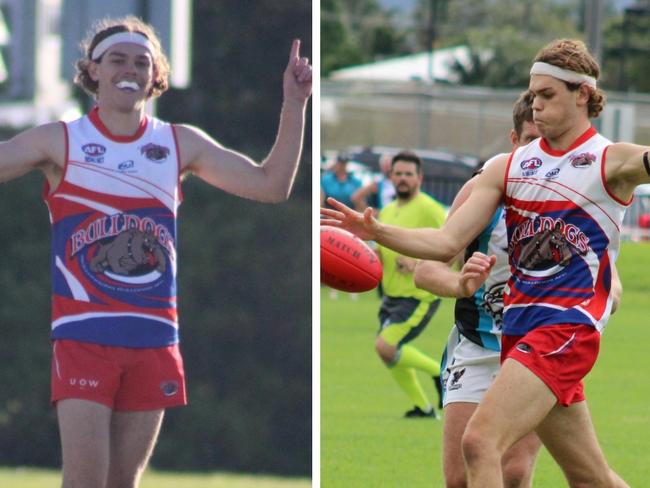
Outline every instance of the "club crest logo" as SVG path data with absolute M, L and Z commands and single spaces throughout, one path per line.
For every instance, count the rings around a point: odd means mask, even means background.
M 466 370 L 465 368 L 458 370 L 454 371 L 451 376 L 448 380 L 448 390 L 453 391 L 462 388 L 460 381 Z
M 523 353 L 529 354 L 532 350 L 532 347 L 526 343 L 519 343 L 516 345 L 516 349 Z
M 90 262 L 90 269 L 96 273 L 102 273 L 108 270 L 115 274 L 123 276 L 141 275 L 149 273 L 154 270 L 164 274 L 167 265 L 164 251 L 153 232 L 145 232 L 135 229 L 130 229 L 123 232 L 107 243 L 99 243 L 97 252 Z
M 153 162 L 160 163 L 167 159 L 170 153 L 170 149 L 166 147 L 151 143 L 148 143 L 140 148 L 141 154 L 145 156 L 149 160 Z
M 586 168 L 596 161 L 596 155 L 591 153 L 586 152 L 570 156 L 569 160 L 571 165 L 575 168 Z
M 160 387 L 162 391 L 165 396 L 172 396 L 176 394 L 179 390 L 179 383 L 176 381 L 170 380 L 172 381 L 165 381 L 160 384 Z

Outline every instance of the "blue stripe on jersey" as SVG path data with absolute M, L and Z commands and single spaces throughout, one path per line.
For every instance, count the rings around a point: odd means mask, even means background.
M 566 323 L 592 325 L 592 320 L 588 316 L 574 308 L 571 308 L 564 311 L 542 305 L 533 305 L 531 304 L 524 307 L 511 308 L 504 312 L 504 334 L 514 336 L 523 336 L 528 332 L 540 326 Z
M 51 339 L 71 339 L 109 346 L 122 346 L 128 341 L 129 347 L 144 348 L 164 347 L 178 343 L 178 330 L 170 325 L 154 320 L 138 317 L 121 316 L 118 321 L 113 317 L 99 317 L 62 324 L 54 329 L 51 335 Z

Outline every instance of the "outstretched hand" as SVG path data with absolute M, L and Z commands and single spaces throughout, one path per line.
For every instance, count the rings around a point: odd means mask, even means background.
M 327 208 L 321 207 L 321 216 L 325 216 L 320 221 L 321 225 L 329 225 L 342 228 L 351 232 L 364 240 L 375 240 L 379 229 L 379 222 L 373 217 L 373 210 L 370 206 L 362 213 L 354 210 L 333 198 L 329 197 L 326 202 L 333 208 Z
M 462 296 L 467 297 L 472 296 L 480 287 L 484 283 L 496 261 L 496 255 L 488 256 L 479 252 L 474 252 L 472 256 L 467 260 L 461 270 L 461 275 L 459 279 L 459 285 Z
M 286 101 L 292 99 L 304 104 L 311 94 L 312 86 L 312 68 L 307 57 L 300 57 L 300 47 L 301 41 L 295 38 L 292 45 L 287 66 L 284 73 L 283 82 L 284 96 Z

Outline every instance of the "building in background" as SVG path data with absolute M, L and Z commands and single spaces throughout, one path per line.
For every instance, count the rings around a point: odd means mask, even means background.
M 74 64 L 81 54 L 79 46 L 94 21 L 106 16 L 137 15 L 153 25 L 163 40 L 163 49 L 168 53 L 172 69 L 171 86 L 184 89 L 190 82 L 191 45 L 190 40 L 191 0 L 113 0 L 109 2 L 100 0 L 0 0 L 0 109 L 0 128 L 6 134 L 31 126 L 58 119 L 69 120 L 78 117 L 84 110 L 85 100 L 76 100 L 72 86 Z

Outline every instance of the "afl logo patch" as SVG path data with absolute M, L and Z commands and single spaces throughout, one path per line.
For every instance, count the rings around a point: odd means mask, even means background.
M 93 157 L 101 156 L 106 153 L 106 149 L 103 145 L 95 143 L 90 143 L 82 146 L 82 151 L 87 155 Z
M 542 165 L 542 161 L 538 158 L 535 157 L 521 162 L 520 166 L 522 170 L 522 176 L 527 177 L 534 176 Z
M 98 163 L 103 163 L 104 159 L 103 155 L 106 153 L 106 149 L 103 145 L 95 143 L 90 143 L 82 146 L 81 148 L 85 155 L 85 162 Z
M 160 384 L 160 387 L 162 391 L 165 396 L 171 396 L 175 395 L 178 391 L 179 387 L 179 385 L 177 381 L 165 381 Z
M 533 170 L 537 169 L 542 166 L 542 161 L 538 158 L 535 158 L 537 157 L 522 161 L 520 165 L 521 169 L 526 170 Z

